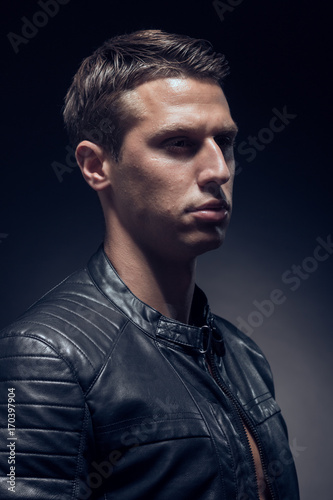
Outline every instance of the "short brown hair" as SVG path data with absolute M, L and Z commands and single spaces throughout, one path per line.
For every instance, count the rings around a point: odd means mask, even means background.
M 223 54 L 215 53 L 211 45 L 207 40 L 191 38 L 185 35 L 172 34 L 158 30 L 143 30 L 132 33 L 114 37 L 108 40 L 89 57 L 84 59 L 66 95 L 64 113 L 64 121 L 74 149 L 85 138 L 105 148 L 117 160 L 126 128 L 121 98 L 127 90 L 131 90 L 141 83 L 158 78 L 179 77 L 192 77 L 198 79 L 211 79 L 220 85 L 228 72 L 228 65 Z

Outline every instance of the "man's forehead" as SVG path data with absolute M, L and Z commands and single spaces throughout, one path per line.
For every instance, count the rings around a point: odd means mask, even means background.
M 134 101 L 140 101 L 147 106 L 156 104 L 161 105 L 177 105 L 191 103 L 203 104 L 212 102 L 212 99 L 226 103 L 226 99 L 220 86 L 214 81 L 210 79 L 200 79 L 180 77 L 174 78 L 159 78 L 142 83 L 130 92 Z
M 212 80 L 208 79 L 201 80 L 192 78 L 161 78 L 142 83 L 125 95 L 125 99 L 127 110 L 131 113 L 133 117 L 142 121 L 148 120 L 152 121 L 159 120 L 168 120 L 170 128 L 179 128 L 180 118 L 179 111 L 184 118 L 190 116 L 193 121 L 193 127 L 195 121 L 199 121 L 201 113 L 209 112 L 210 116 L 218 117 L 221 128 L 237 128 L 231 118 L 228 104 L 224 94 L 220 86 Z M 176 120 L 173 119 L 178 115 Z

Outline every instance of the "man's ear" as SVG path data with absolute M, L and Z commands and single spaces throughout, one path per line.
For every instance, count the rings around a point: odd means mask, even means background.
M 76 152 L 76 159 L 85 180 L 95 191 L 101 191 L 110 185 L 109 174 L 109 160 L 104 150 L 98 145 L 87 140 L 84 140 L 77 145 Z

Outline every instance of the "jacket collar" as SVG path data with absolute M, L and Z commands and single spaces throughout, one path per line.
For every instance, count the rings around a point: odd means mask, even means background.
M 202 350 L 204 349 L 203 326 L 212 323 L 212 316 L 210 312 L 206 296 L 196 285 L 193 299 L 191 313 L 192 325 L 188 325 L 169 318 L 164 316 L 159 312 L 136 297 L 121 279 L 105 253 L 102 244 L 97 252 L 92 256 L 87 265 L 88 271 L 95 285 L 109 301 L 139 327 L 151 335 L 179 345 L 180 346 Z

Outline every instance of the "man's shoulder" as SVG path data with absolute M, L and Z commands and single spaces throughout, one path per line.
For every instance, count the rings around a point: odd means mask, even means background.
M 119 333 L 128 320 L 102 292 L 90 277 L 88 270 L 84 268 L 72 274 L 44 295 L 14 322 L 3 329 L 0 333 L 0 339 L 2 355 L 21 356 L 25 349 L 29 352 L 34 352 L 41 355 L 50 352 L 62 359 L 82 381 L 84 385 L 89 383 L 104 363 Z

